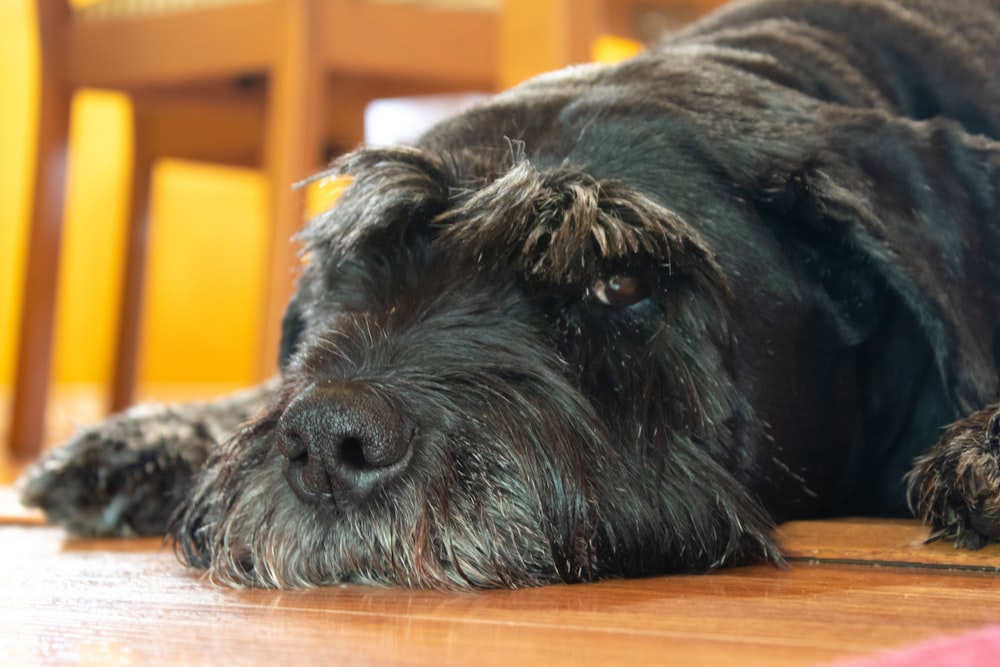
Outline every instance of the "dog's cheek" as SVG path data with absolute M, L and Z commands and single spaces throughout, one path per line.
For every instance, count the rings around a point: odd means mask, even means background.
M 664 308 L 658 303 L 644 302 L 623 311 L 603 314 L 595 310 L 573 315 L 560 324 L 562 328 L 558 331 L 557 349 L 572 384 L 593 406 L 599 406 L 604 419 L 614 422 L 606 425 L 614 430 L 635 426 L 636 405 L 648 403 L 651 397 L 644 395 L 650 383 L 660 376 L 661 367 L 653 352 L 656 342 L 661 340 L 665 324 Z M 621 425 L 615 421 L 617 415 L 625 422 Z M 681 376 L 685 371 L 679 367 L 675 372 Z M 635 429 L 627 429 L 630 434 Z

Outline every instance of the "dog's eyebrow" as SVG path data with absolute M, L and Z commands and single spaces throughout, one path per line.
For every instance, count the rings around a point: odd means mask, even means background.
M 526 158 L 518 161 L 504 173 L 454 197 L 460 167 L 425 150 L 404 147 L 388 149 L 363 149 L 347 155 L 316 179 L 347 174 L 354 179 L 333 208 L 310 221 L 299 236 L 307 252 L 333 266 L 369 248 L 405 245 L 405 234 L 416 224 L 434 226 L 435 243 L 462 245 L 459 254 L 495 268 L 510 267 L 532 282 L 585 286 L 613 266 L 618 267 L 640 257 L 655 258 L 656 264 L 669 266 L 671 273 L 696 272 L 724 285 L 725 280 L 713 254 L 697 232 L 678 215 L 633 188 L 614 181 L 596 179 L 581 167 L 563 166 L 537 170 Z
M 445 164 L 428 152 L 407 146 L 388 149 L 361 149 L 343 157 L 328 170 L 318 174 L 304 183 L 342 175 L 351 176 L 352 182 L 333 207 L 312 219 L 297 236 L 308 252 L 319 250 L 328 257 L 337 258 L 352 253 L 373 237 L 400 238 L 408 225 L 416 218 L 430 220 L 444 210 L 448 203 L 450 178 Z
M 627 261 L 637 256 L 656 257 L 658 263 L 678 268 L 684 265 L 699 265 L 699 272 L 708 271 L 722 275 L 712 253 L 694 230 L 676 214 L 634 189 L 616 182 L 598 180 L 580 168 L 563 166 L 544 170 L 535 169 L 527 160 L 514 166 L 503 176 L 472 194 L 457 207 L 439 216 L 436 221 L 442 241 L 460 243 L 483 263 L 494 262 L 513 266 L 529 279 L 555 284 L 587 284 L 608 265 Z

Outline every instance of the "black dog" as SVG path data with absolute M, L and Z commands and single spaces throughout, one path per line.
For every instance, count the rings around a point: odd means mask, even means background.
M 171 532 L 185 561 L 232 585 L 289 587 L 355 581 L 421 586 L 515 586 L 692 571 L 756 559 L 781 559 L 772 537 L 773 521 L 839 513 L 898 513 L 906 510 L 905 473 L 924 451 L 909 479 L 911 501 L 938 535 L 970 548 L 1000 538 L 1000 406 L 985 407 L 997 399 L 1000 317 L 1000 7 L 996 0 L 769 0 L 734 5 L 621 66 L 582 66 L 538 78 L 432 130 L 413 148 L 358 151 L 336 165 L 354 181 L 336 206 L 302 232 L 310 259 L 286 318 L 280 382 L 212 405 L 138 409 L 84 433 L 35 469 L 25 485 L 25 498 L 74 531 L 87 534 Z

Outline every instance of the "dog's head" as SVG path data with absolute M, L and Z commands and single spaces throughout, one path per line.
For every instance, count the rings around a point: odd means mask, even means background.
M 302 235 L 309 260 L 286 318 L 282 387 L 272 409 L 217 455 L 218 477 L 208 492 L 228 494 L 211 500 L 224 514 L 198 517 L 183 544 L 191 561 L 210 566 L 218 577 L 235 582 L 286 586 L 356 580 L 428 586 L 515 586 L 661 571 L 698 571 L 746 558 L 776 557 L 764 514 L 733 477 L 731 455 L 719 446 L 739 430 L 746 408 L 728 382 L 727 282 L 700 237 L 680 217 L 621 183 L 601 181 L 573 167 L 538 169 L 516 155 L 492 176 L 465 172 L 461 158 L 449 160 L 415 149 L 360 151 L 338 166 L 354 180 L 332 210 L 311 223 Z

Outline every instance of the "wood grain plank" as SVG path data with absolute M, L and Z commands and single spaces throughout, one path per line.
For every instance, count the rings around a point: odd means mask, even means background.
M 428 665 L 457 664 L 608 664 L 805 665 L 901 645 L 941 633 L 953 634 L 1000 620 L 1000 575 L 986 572 L 823 563 L 793 563 L 786 570 L 764 565 L 730 569 L 708 576 L 680 576 L 512 591 L 490 591 L 462 594 L 346 586 L 304 591 L 217 590 L 193 572 L 182 567 L 159 540 L 70 540 L 53 528 L 7 526 L 0 529 L 0 650 L 17 662 L 159 664 L 317 664 L 324 663 Z M 885 530 L 901 539 L 913 526 L 888 524 Z
M 917 521 L 900 519 L 845 518 L 820 521 L 802 521 L 785 523 L 778 531 L 786 557 L 800 561 L 883 564 L 901 566 L 917 566 L 992 571 L 1000 571 L 1000 545 L 991 545 L 977 551 L 956 549 L 947 541 L 928 542 L 928 529 Z

